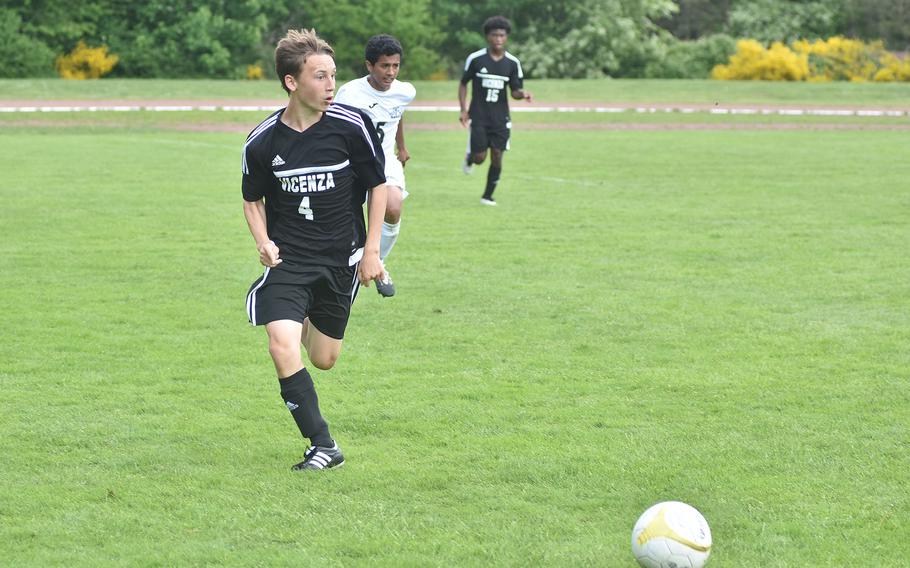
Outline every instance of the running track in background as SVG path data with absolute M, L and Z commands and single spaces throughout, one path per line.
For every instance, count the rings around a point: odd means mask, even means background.
M 895 117 L 910 117 L 910 109 L 852 107 L 780 105 L 667 104 L 635 104 L 627 103 L 605 104 L 569 104 L 549 105 L 540 103 L 526 104 L 516 102 L 511 105 L 511 112 L 550 112 L 635 113 L 674 113 L 691 114 L 696 113 L 750 115 Z M 281 102 L 263 101 L 146 100 L 72 100 L 50 101 L 0 100 L 0 112 L 21 113 L 68 112 L 120 112 L 147 111 L 158 112 L 181 111 L 272 111 L 284 106 Z M 417 102 L 408 107 L 408 111 L 434 111 L 457 112 L 460 108 L 450 102 Z

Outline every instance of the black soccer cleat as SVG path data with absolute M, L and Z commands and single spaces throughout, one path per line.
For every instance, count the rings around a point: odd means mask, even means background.
M 387 269 L 383 279 L 378 279 L 375 281 L 377 292 L 384 297 L 391 297 L 395 295 L 396 290 L 393 282 Z
M 344 457 L 337 443 L 332 448 L 320 446 L 310 446 L 305 453 L 304 460 L 296 465 L 292 466 L 292 471 L 313 470 L 318 470 L 329 469 L 343 465 L 345 462 Z

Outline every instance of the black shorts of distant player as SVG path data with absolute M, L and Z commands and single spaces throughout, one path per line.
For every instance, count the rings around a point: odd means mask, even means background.
M 471 153 L 476 154 L 484 153 L 489 148 L 501 151 L 505 151 L 509 149 L 509 143 L 511 131 L 511 123 L 507 122 L 502 124 L 495 125 L 472 122 L 470 126 L 470 143 Z
M 312 265 L 297 265 L 285 262 L 273 268 L 266 268 L 264 274 L 251 285 L 247 297 L 247 315 L 252 325 L 264 325 L 273 321 L 289 320 L 303 324 L 307 317 L 310 324 L 325 335 L 338 340 L 343 339 L 353 302 L 359 288 L 356 266 L 337 267 Z

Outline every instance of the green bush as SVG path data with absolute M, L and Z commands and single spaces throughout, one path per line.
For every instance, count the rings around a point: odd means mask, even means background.
M 201 6 L 189 12 L 180 13 L 163 2 L 149 2 L 137 8 L 129 21 L 132 26 L 130 30 L 121 30 L 110 38 L 109 47 L 122 58 L 112 75 L 136 77 L 172 77 L 177 78 L 206 77 L 232 79 L 246 78 L 247 66 L 257 62 L 256 49 L 266 24 L 265 16 L 253 13 L 247 3 L 236 3 L 231 10 L 221 8 L 216 12 L 207 6 Z
M 795 2 L 784 0 L 754 0 L 746 2 L 737 2 L 730 11 L 727 32 L 736 37 L 754 38 L 766 44 L 776 41 L 788 42 L 802 38 L 816 38 L 835 35 L 838 6 L 829 1 L 817 1 Z
M 380 33 L 393 34 L 401 43 L 404 50 L 402 61 L 401 76 L 402 80 L 413 80 L 426 78 L 440 67 L 440 61 L 436 48 L 442 38 L 442 33 L 433 23 L 429 0 L 411 0 L 407 3 L 396 0 L 337 0 L 324 3 L 314 2 L 307 10 L 307 16 L 296 27 L 315 27 L 318 33 L 334 47 L 339 80 L 366 75 L 364 47 L 369 38 Z
M 628 78 L 644 77 L 647 64 L 658 56 L 669 37 L 669 33 L 656 27 L 652 20 L 672 14 L 677 7 L 675 3 L 665 0 L 643 0 L 639 2 L 620 2 L 601 0 L 584 0 L 567 8 L 566 19 L 555 27 L 531 26 L 524 41 L 514 43 L 514 51 L 521 59 L 526 74 L 535 78 L 596 78 L 606 76 Z
M 672 41 L 667 44 L 665 52 L 647 65 L 645 69 L 645 76 L 649 78 L 687 78 L 696 79 L 709 78 L 712 70 L 716 65 L 727 62 L 729 58 L 736 50 L 736 44 L 733 38 L 725 34 L 716 34 L 693 41 Z
M 55 55 L 51 49 L 41 41 L 29 37 L 21 33 L 22 20 L 15 11 L 0 8 L 0 63 L 0 77 L 7 78 L 48 77 L 54 75 L 54 65 Z

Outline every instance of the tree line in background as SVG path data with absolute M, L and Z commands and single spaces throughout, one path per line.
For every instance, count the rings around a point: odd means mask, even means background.
M 480 26 L 489 15 L 502 14 L 513 22 L 508 49 L 521 58 L 526 76 L 536 78 L 706 78 L 737 51 L 736 38 L 750 38 L 764 45 L 843 36 L 866 41 L 881 40 L 889 51 L 906 52 L 910 47 L 910 0 L 580 0 L 569 3 L 554 3 L 549 0 L 339 0 L 315 2 L 284 0 L 149 0 L 144 1 L 0 0 L 0 77 L 79 76 L 81 66 L 91 66 L 94 59 L 109 68 L 109 76 L 160 78 L 271 78 L 273 45 L 290 28 L 313 27 L 335 47 L 340 79 L 363 74 L 363 44 L 372 34 L 389 33 L 399 38 L 405 47 L 404 76 L 413 79 L 458 77 L 466 54 L 485 45 Z

